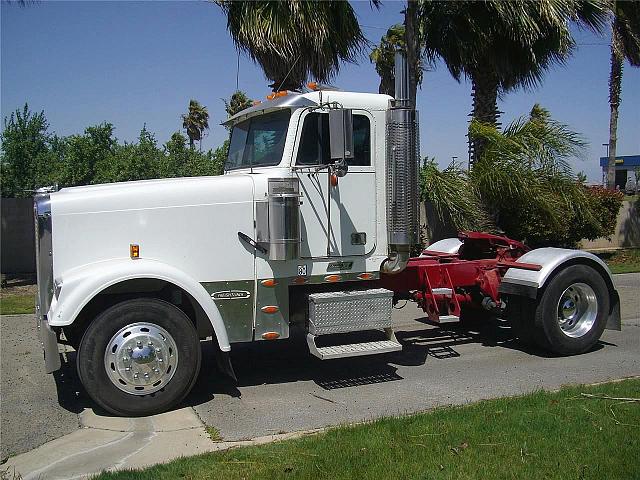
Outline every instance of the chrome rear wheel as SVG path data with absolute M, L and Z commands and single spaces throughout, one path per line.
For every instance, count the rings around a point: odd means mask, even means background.
M 563 333 L 568 336 L 574 338 L 581 337 L 590 331 L 595 323 L 598 313 L 598 300 L 593 288 L 585 283 L 574 283 L 565 289 L 561 295 L 559 300 L 557 309 L 558 313 L 558 323 Z

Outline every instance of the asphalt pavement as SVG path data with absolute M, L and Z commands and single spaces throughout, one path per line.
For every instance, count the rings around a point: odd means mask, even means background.
M 640 273 L 614 276 L 622 301 L 623 332 L 607 330 L 593 351 L 577 356 L 560 358 L 524 348 L 512 338 L 509 327 L 497 320 L 465 328 L 458 326 L 432 327 L 412 304 L 394 312 L 397 335 L 404 347 L 402 352 L 376 357 L 321 361 L 310 355 L 302 338 L 246 345 L 233 345 L 232 360 L 239 382 L 235 383 L 217 374 L 212 346 L 205 342 L 202 373 L 193 391 L 175 413 L 124 422 L 99 410 L 84 393 L 73 367 L 74 352 L 68 352 L 70 362 L 54 375 L 45 375 L 31 315 L 2 316 L 1 321 L 1 412 L 0 439 L 2 459 L 25 452 L 57 438 L 29 454 L 16 456 L 14 464 L 34 465 L 31 470 L 20 472 L 46 478 L 67 478 L 83 474 L 70 453 L 57 466 L 56 474 L 46 469 L 46 449 L 58 451 L 91 441 L 96 444 L 92 449 L 103 452 L 93 469 L 83 473 L 146 463 L 132 463 L 125 442 L 134 440 L 140 451 L 150 442 L 185 440 L 173 453 L 187 454 L 221 448 L 229 444 L 211 444 L 204 432 L 204 425 L 216 427 L 226 442 L 260 438 L 263 442 L 276 435 L 368 420 L 385 415 L 396 415 L 426 410 L 438 405 L 467 403 L 485 398 L 520 394 L 539 389 L 554 389 L 566 384 L 589 383 L 640 375 Z M 143 455 L 145 462 L 152 463 L 163 459 Z

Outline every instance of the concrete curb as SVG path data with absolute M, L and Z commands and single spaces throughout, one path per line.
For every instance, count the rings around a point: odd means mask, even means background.
M 31 451 L 10 458 L 1 468 L 11 474 L 20 474 L 24 480 L 66 480 L 86 478 L 104 471 L 141 468 L 170 461 L 180 457 L 224 450 L 242 446 L 256 445 L 299 437 L 321 431 L 322 429 L 258 437 L 250 440 L 227 442 L 215 442 L 210 439 L 203 424 L 191 407 L 148 417 L 130 418 L 99 416 L 88 408 L 79 415 L 82 428 L 74 432 L 44 444 Z

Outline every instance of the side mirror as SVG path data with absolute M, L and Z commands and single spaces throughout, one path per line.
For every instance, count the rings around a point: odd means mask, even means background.
M 336 174 L 343 177 L 347 172 L 347 164 L 346 159 L 351 159 L 354 157 L 353 144 L 353 119 L 351 109 L 337 109 L 329 111 L 329 128 L 330 150 L 331 159 L 334 163 L 336 168 Z

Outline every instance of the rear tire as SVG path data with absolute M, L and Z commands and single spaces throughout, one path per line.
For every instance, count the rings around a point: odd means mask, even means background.
M 99 405 L 110 412 L 122 416 L 143 416 L 163 412 L 173 407 L 187 395 L 197 379 L 201 362 L 201 350 L 198 336 L 193 322 L 180 310 L 172 304 L 158 299 L 140 298 L 119 303 L 102 312 L 87 328 L 80 343 L 77 358 L 77 368 L 80 379 L 90 397 Z
M 561 270 L 549 281 L 536 300 L 520 297 L 509 297 L 508 302 L 509 319 L 519 339 L 524 343 L 534 345 L 559 355 L 576 355 L 590 350 L 600 338 L 606 326 L 610 302 L 608 287 L 600 273 L 591 267 L 584 265 L 572 265 Z

